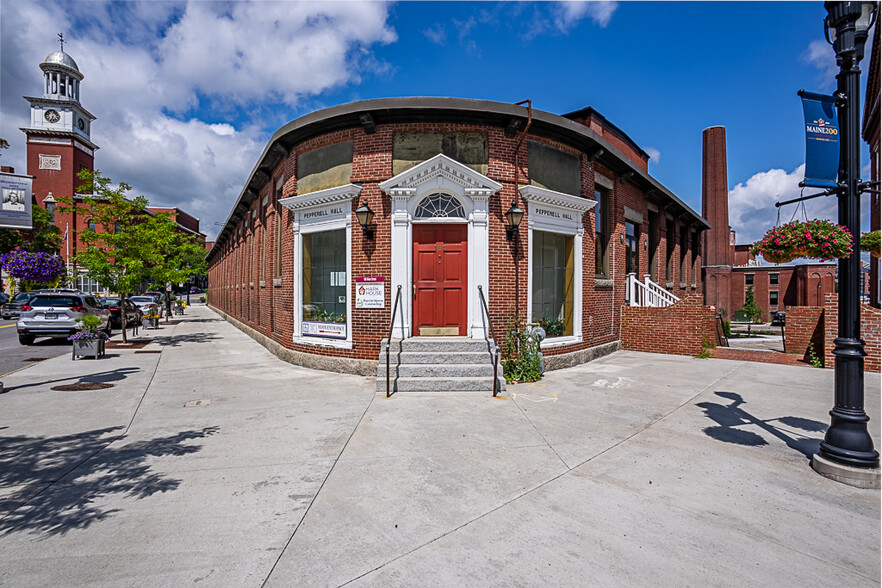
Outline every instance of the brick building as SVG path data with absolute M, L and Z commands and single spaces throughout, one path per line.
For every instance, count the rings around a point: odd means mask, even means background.
M 870 153 L 870 180 L 875 181 L 880 181 L 880 121 L 880 64 L 880 31 L 879 18 L 877 17 L 873 38 L 868 72 L 866 96 L 864 108 L 862 136 L 868 145 Z M 869 286 L 869 302 L 872 307 L 880 308 L 880 284 L 882 284 L 882 274 L 880 274 L 880 258 L 870 257 Z M 875 193 L 869 193 L 870 213 L 870 230 L 879 230 L 882 225 L 882 208 L 880 208 L 880 195 L 878 185 Z
M 833 262 L 792 265 L 761 265 L 750 251 L 751 244 L 736 244 L 736 234 L 728 224 L 728 190 L 725 127 L 716 126 L 703 130 L 703 173 L 702 214 L 710 221 L 712 228 L 704 233 L 703 246 L 705 264 L 702 266 L 705 304 L 717 307 L 731 318 L 737 310 L 743 306 L 748 288 L 753 285 L 756 303 L 763 311 L 763 319 L 768 320 L 771 313 L 789 306 L 822 306 L 825 295 L 835 291 L 837 263 Z
M 303 116 L 277 131 L 264 150 L 207 257 L 209 262 L 210 303 L 288 361 L 365 374 L 375 373 L 381 341 L 387 335 L 397 291 L 403 293 L 395 316 L 394 337 L 445 335 L 481 340 L 489 334 L 480 296 L 485 295 L 491 322 L 499 339 L 514 319 L 545 325 L 549 335 L 542 345 L 549 369 L 581 362 L 618 348 L 626 274 L 651 275 L 679 297 L 701 292 L 699 237 L 709 224 L 647 173 L 648 155 L 626 135 L 591 108 L 560 116 L 517 105 L 452 98 L 392 98 L 345 104 Z M 515 207 L 525 212 L 517 232 L 513 232 L 504 215 Z M 363 230 L 355 214 L 357 209 L 373 211 L 373 220 Z

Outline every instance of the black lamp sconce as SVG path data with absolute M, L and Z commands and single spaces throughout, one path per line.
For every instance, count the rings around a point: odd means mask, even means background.
M 506 229 L 506 240 L 510 241 L 520 234 L 518 228 L 525 212 L 517 206 L 516 200 L 513 200 L 510 209 L 504 214 L 505 218 L 509 225 Z
M 356 209 L 355 213 L 358 221 L 362 228 L 364 237 L 367 239 L 374 239 L 374 230 L 369 228 L 374 218 L 374 211 L 369 207 L 366 198 L 360 207 Z

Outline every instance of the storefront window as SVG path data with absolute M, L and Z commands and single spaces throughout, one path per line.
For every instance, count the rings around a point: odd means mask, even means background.
M 303 272 L 302 279 L 303 305 L 302 309 L 303 335 L 308 336 L 339 338 L 346 338 L 347 310 L 346 237 L 345 230 L 334 230 L 303 235 Z
M 532 256 L 532 321 L 544 328 L 548 337 L 573 335 L 574 272 L 574 256 L 573 237 L 555 233 L 534 230 L 532 234 L 533 247 Z

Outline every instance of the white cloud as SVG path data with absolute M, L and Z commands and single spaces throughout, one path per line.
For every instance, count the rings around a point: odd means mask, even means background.
M 563 1 L 554 3 L 553 14 L 554 25 L 562 32 L 566 32 L 575 26 L 586 16 L 591 18 L 594 23 L 603 28 L 607 26 L 619 4 L 614 1 Z
M 837 202 L 834 196 L 816 198 L 804 202 L 805 212 L 800 204 L 791 204 L 776 209 L 775 203 L 800 197 L 802 191 L 797 184 L 806 176 L 804 163 L 791 172 L 780 169 L 773 169 L 755 174 L 745 182 L 737 184 L 729 193 L 729 216 L 730 224 L 735 231 L 738 244 L 751 243 L 761 239 L 765 232 L 778 224 L 778 213 L 780 209 L 780 224 L 786 223 L 792 219 L 799 220 L 818 218 L 837 219 Z M 803 195 L 808 195 L 820 192 L 820 189 L 806 188 Z
M 92 128 L 92 138 L 101 148 L 96 154 L 96 167 L 115 181 L 125 181 L 156 206 L 178 206 L 201 219 L 202 230 L 212 236 L 218 231 L 213 222 L 225 219 L 272 131 L 293 117 L 290 108 L 331 88 L 356 83 L 367 70 L 374 76 L 390 68 L 372 55 L 370 47 L 395 41 L 396 33 L 388 23 L 388 4 L 369 2 L 246 2 L 242 3 L 186 2 L 67 3 L 59 2 L 4 2 L 0 30 L 2 65 L 0 72 L 0 135 L 11 143 L 1 162 L 26 171 L 24 135 L 17 128 L 28 125 L 28 104 L 20 97 L 41 95 L 40 61 L 57 48 L 53 32 L 65 30 L 65 50 L 76 60 L 83 75 L 81 105 L 98 117 Z M 236 127 L 237 112 L 249 110 L 252 126 Z
M 835 54 L 832 47 L 824 40 L 816 40 L 811 42 L 802 57 L 804 61 L 815 67 L 819 70 L 818 82 L 828 89 L 834 87 L 836 82 L 835 77 L 838 73 L 839 69 L 836 63 Z
M 431 42 L 438 45 L 444 45 L 446 41 L 447 35 L 446 31 L 441 23 L 437 23 L 429 28 L 422 31 L 424 36 Z
M 232 125 L 224 123 L 217 124 L 212 124 L 208 127 L 216 134 L 220 136 L 230 136 L 236 133 L 235 129 Z
M 645 147 L 644 150 L 649 156 L 649 161 L 654 164 L 658 164 L 660 161 L 660 157 L 661 155 L 659 150 L 651 147 Z

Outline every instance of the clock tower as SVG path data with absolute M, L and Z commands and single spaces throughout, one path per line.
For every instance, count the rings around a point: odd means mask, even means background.
M 27 174 L 34 176 L 33 189 L 36 204 L 45 208 L 53 214 L 55 224 L 63 231 L 68 227 L 73 236 L 77 231 L 77 219 L 72 215 L 54 214 L 54 198 L 59 196 L 68 197 L 73 196 L 82 182 L 76 175 L 83 169 L 94 170 L 94 154 L 98 147 L 90 139 L 91 124 L 96 118 L 80 104 L 80 87 L 83 76 L 73 58 L 63 51 L 63 37 L 62 50 L 51 53 L 40 65 L 43 74 L 43 92 L 41 97 L 24 97 L 30 104 L 30 125 L 21 129 L 27 136 Z M 61 256 L 66 257 L 64 249 Z

